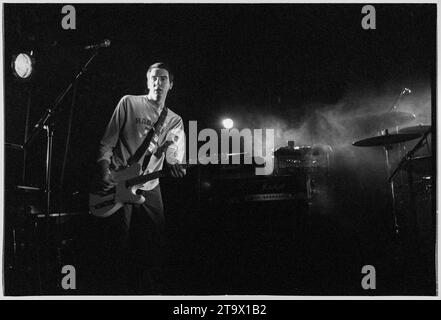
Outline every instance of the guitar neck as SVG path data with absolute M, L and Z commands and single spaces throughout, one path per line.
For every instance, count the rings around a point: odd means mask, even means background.
M 162 170 L 147 174 L 138 176 L 139 177 L 132 178 L 127 180 L 126 182 L 126 186 L 129 187 L 143 184 L 147 182 L 155 179 L 164 177 L 170 175 L 163 170 L 165 169 L 162 169 Z M 189 168 L 190 167 L 194 165 L 185 164 L 180 165 L 185 169 Z
M 128 179 L 126 182 L 126 186 L 129 187 L 136 185 L 140 185 L 152 180 L 163 177 L 167 175 L 164 171 L 165 170 L 161 170 L 155 172 L 144 175 L 139 176 L 131 179 Z

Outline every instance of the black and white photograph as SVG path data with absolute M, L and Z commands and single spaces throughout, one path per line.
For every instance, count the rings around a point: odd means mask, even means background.
M 109 297 L 289 297 L 434 297 L 438 296 L 436 127 L 437 111 L 437 3 L 272 3 L 268 2 L 218 3 L 28 3 L 2 3 L 3 104 L 4 198 L 2 205 L 3 296 L 8 297 L 80 296 Z M 174 314 L 205 314 L 206 310 L 191 310 L 182 305 Z M 253 312 L 250 306 L 241 306 L 240 312 Z M 217 312 L 238 313 L 233 307 Z

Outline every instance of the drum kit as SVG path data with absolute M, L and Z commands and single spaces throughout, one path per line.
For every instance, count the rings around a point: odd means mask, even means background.
M 389 133 L 389 129 L 379 130 L 379 135 L 352 142 L 353 146 L 360 147 L 382 147 L 385 151 L 385 158 L 388 177 L 387 180 L 390 186 L 394 226 L 394 230 L 397 236 L 400 232 L 397 216 L 396 194 L 394 186 L 394 178 L 401 172 L 407 172 L 409 179 L 410 190 L 412 188 L 413 180 L 412 176 L 416 174 L 422 175 L 422 179 L 428 180 L 432 180 L 432 172 L 431 167 L 432 157 L 430 153 L 430 145 L 428 141 L 428 137 L 432 132 L 432 127 L 429 125 L 419 125 L 406 127 L 399 129 L 399 127 L 407 124 L 416 119 L 415 115 L 409 112 L 397 111 L 393 110 L 389 112 L 367 117 L 365 121 L 373 121 L 386 128 L 394 128 L 394 133 Z M 394 146 L 397 146 L 398 155 L 400 160 L 393 171 L 390 156 Z M 425 146 L 427 146 L 429 153 L 419 157 L 415 154 Z M 415 145 L 411 146 L 408 151 L 405 144 L 411 141 L 415 141 L 419 139 Z

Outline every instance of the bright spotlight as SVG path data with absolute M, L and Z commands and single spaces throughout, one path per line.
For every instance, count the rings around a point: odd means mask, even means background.
M 234 124 L 233 120 L 228 118 L 226 120 L 225 118 L 222 122 L 223 126 L 225 129 L 229 129 L 233 128 Z
M 12 69 L 15 76 L 20 79 L 29 79 L 31 76 L 33 71 L 34 61 L 32 54 L 24 53 L 20 53 L 14 56 L 13 55 L 12 64 Z

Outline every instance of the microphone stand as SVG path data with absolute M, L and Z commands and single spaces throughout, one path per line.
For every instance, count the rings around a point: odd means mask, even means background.
M 51 216 L 51 191 L 52 193 L 51 184 L 52 158 L 53 147 L 54 125 L 57 120 L 53 117 L 63 111 L 61 103 L 69 92 L 75 87 L 76 87 L 81 76 L 85 74 L 89 65 L 99 52 L 99 48 L 96 48 L 85 64 L 81 68 L 79 72 L 75 76 L 73 80 L 59 96 L 51 107 L 47 108 L 43 115 L 40 118 L 35 125 L 32 131 L 27 138 L 23 146 L 23 150 L 29 147 L 29 146 L 41 130 L 46 130 L 46 153 L 45 176 L 45 197 L 46 211 L 45 218 L 46 226 L 45 239 L 46 243 L 48 245 L 50 225 L 49 221 Z
M 403 95 L 407 92 L 411 93 L 410 92 L 410 90 L 409 90 L 405 88 L 404 88 L 396 98 L 394 101 L 394 102 L 388 112 L 392 112 L 393 110 L 397 109 L 397 103 Z

